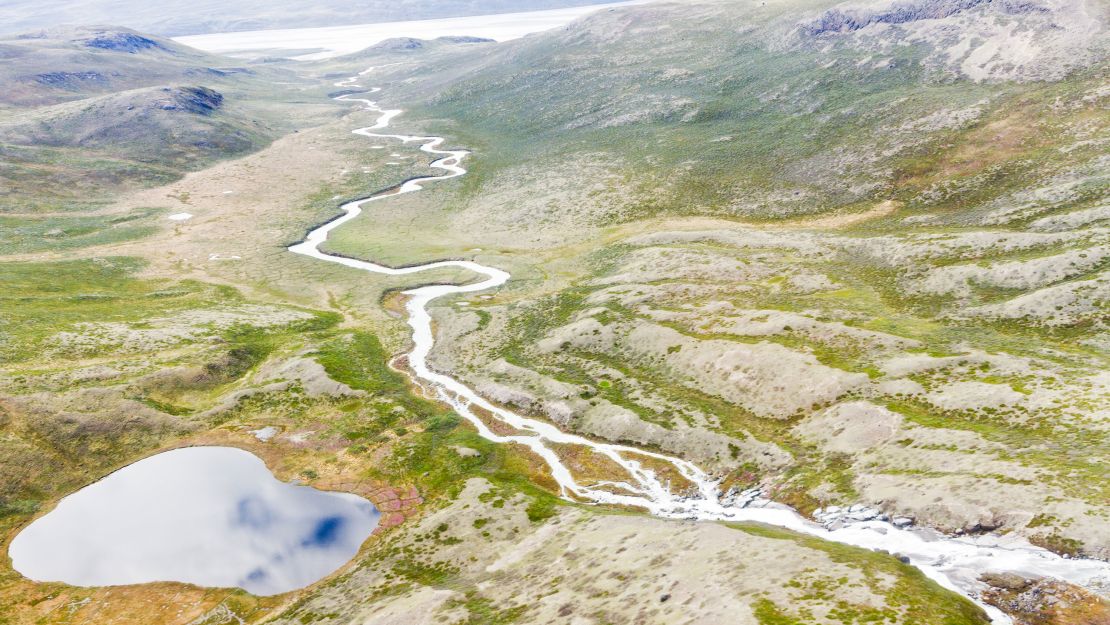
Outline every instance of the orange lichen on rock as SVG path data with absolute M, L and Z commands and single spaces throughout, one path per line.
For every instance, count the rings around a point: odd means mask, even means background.
M 1027 579 L 1011 574 L 986 574 L 980 578 L 991 587 L 983 595 L 983 600 L 1009 614 L 1016 625 L 1110 625 L 1110 602 L 1082 588 L 1060 581 L 1048 579 Z

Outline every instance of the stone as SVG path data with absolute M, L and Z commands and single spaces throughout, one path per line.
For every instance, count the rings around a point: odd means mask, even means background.
M 454 446 L 453 448 L 456 453 L 461 457 L 466 458 L 473 458 L 480 457 L 481 453 L 474 449 L 468 447 L 460 446 Z

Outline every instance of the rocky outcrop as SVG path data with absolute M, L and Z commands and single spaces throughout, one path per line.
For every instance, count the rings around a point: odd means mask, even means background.
M 37 74 L 33 76 L 34 81 L 43 85 L 70 90 L 78 90 L 91 84 L 102 86 L 108 84 L 108 78 L 100 72 L 94 71 L 81 71 L 75 72 L 58 71 Z
M 427 42 L 425 40 L 409 37 L 398 37 L 385 40 L 371 47 L 370 50 L 383 51 L 399 51 L 414 50 L 424 48 Z
M 1012 574 L 985 574 L 979 579 L 989 587 L 983 594 L 984 601 L 999 608 L 1008 614 L 1016 625 L 1110 625 L 1110 603 L 1103 599 L 1081 588 L 1062 582 L 1046 579 L 1028 579 Z
M 400 37 L 387 39 L 368 48 L 369 51 L 403 52 L 424 49 L 430 44 L 446 44 L 453 45 L 495 42 L 495 40 L 486 38 L 469 36 L 444 36 L 431 40 L 427 40 L 410 37 Z
M 164 97 L 156 98 L 152 103 L 158 108 L 169 111 L 179 110 L 185 112 L 201 115 L 210 115 L 223 104 L 224 98 L 222 94 L 212 89 L 205 87 L 167 87 L 162 89 Z
M 435 39 L 435 41 L 452 44 L 491 43 L 496 41 L 494 39 L 470 36 L 443 36 Z
M 1023 82 L 1061 79 L 1074 69 L 1096 63 L 1106 55 L 1105 19 L 1089 8 L 1087 0 L 881 0 L 873 3 L 845 2 L 796 23 L 792 37 L 800 46 L 829 51 L 823 47 L 833 43 L 841 52 L 860 55 L 860 61 L 888 58 L 901 46 L 914 45 L 919 58 L 913 62 L 938 75 L 959 75 L 978 81 L 1010 80 Z
M 928 19 L 942 19 L 979 6 L 993 4 L 1000 6 L 1005 13 L 1012 14 L 1047 12 L 1047 8 L 1025 0 L 925 0 L 920 2 L 898 3 L 882 10 L 860 9 L 843 9 L 833 8 L 821 14 L 818 18 L 801 26 L 802 32 L 809 36 L 817 36 L 828 33 L 839 33 L 855 31 L 873 24 L 901 24 Z
M 122 31 L 103 31 L 95 33 L 91 38 L 84 40 L 85 47 L 135 54 L 141 51 L 151 49 L 168 50 L 165 46 L 154 40 L 132 32 Z

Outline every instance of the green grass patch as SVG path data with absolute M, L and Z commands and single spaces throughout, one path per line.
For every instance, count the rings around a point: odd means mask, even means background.
M 230 288 L 187 281 L 175 282 L 170 289 L 164 281 L 138 279 L 133 275 L 145 266 L 139 258 L 111 257 L 85 260 L 49 262 L 21 262 L 0 264 L 0 307 L 5 313 L 0 319 L 0 362 L 21 361 L 40 355 L 47 337 L 83 322 L 135 322 L 157 316 L 166 316 L 185 309 L 239 300 L 237 292 Z
M 158 229 L 156 222 L 162 211 L 154 209 L 140 209 L 124 215 L 88 216 L 13 217 L 0 214 L 0 254 L 19 254 L 52 251 L 69 251 L 97 245 L 103 245 L 135 240 L 152 234 Z
M 793 541 L 801 546 L 822 552 L 835 562 L 858 569 L 869 580 L 872 591 L 886 596 L 887 608 L 900 612 L 898 622 L 937 625 L 985 625 L 990 622 L 985 613 L 972 602 L 943 588 L 928 578 L 919 570 L 900 561 L 892 555 L 837 543 L 758 523 L 727 523 L 728 526 L 762 538 Z M 761 625 L 792 625 L 796 622 L 783 610 L 773 605 L 764 607 L 765 620 L 760 620 Z M 853 612 L 843 612 L 841 622 L 848 623 L 868 622 L 856 618 Z M 880 581 L 884 579 L 894 579 L 892 583 Z

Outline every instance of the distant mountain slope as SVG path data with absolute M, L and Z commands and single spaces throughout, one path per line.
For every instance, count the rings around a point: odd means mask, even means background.
M 898 194 L 951 138 L 991 115 L 1005 117 L 1027 106 L 1021 95 L 1071 73 L 1092 88 L 1104 78 L 1107 43 L 1105 5 L 1081 0 L 1002 2 L 924 0 L 844 5 L 806 0 L 772 5 L 720 2 L 662 3 L 596 14 L 568 27 L 486 50 L 449 54 L 418 69 L 419 80 L 408 80 L 391 92 L 401 101 L 423 101 L 424 115 L 458 122 L 457 140 L 485 152 L 475 165 L 476 178 L 497 173 L 542 178 L 545 170 L 564 162 L 605 161 L 607 170 L 624 177 L 637 200 L 599 218 L 616 221 L 635 214 L 688 213 L 770 218 L 825 211 Z M 988 167 L 1002 160 L 1013 162 L 1011 182 L 1020 183 L 1030 167 L 1077 159 L 1090 152 L 1043 153 L 1039 161 L 1024 161 L 1016 145 L 970 167 Z M 412 70 L 403 64 L 380 69 L 383 80 Z M 1031 97 L 1047 106 L 1047 92 Z
M 603 0 L 372 0 L 354 3 L 338 0 L 324 0 L 308 3 L 289 0 L 170 0 L 154 3 L 143 0 L 108 0 L 41 2 L 30 0 L 10 0 L 0 5 L 0 26 L 6 33 L 66 24 L 114 23 L 153 33 L 173 36 L 193 34 L 281 28 L 295 28 L 438 18 L 537 10 L 598 4 Z
M 131 30 L 111 27 L 56 28 L 0 39 L 0 83 L 5 87 L 0 92 L 0 105 L 31 106 L 45 105 L 168 82 L 193 82 L 219 79 L 231 73 L 245 73 L 250 70 L 223 66 L 229 61 L 170 41 Z
M 290 72 L 266 64 L 251 68 L 230 65 L 230 60 L 204 53 L 162 38 L 116 27 L 76 27 L 34 32 L 0 41 L 0 114 L 0 203 L 3 211 L 71 210 L 95 203 L 122 189 L 170 182 L 186 171 L 194 170 L 220 159 L 242 155 L 301 125 L 314 123 L 316 111 L 332 110 L 324 99 L 301 108 L 297 115 L 278 112 L 281 94 L 302 89 L 307 83 Z

